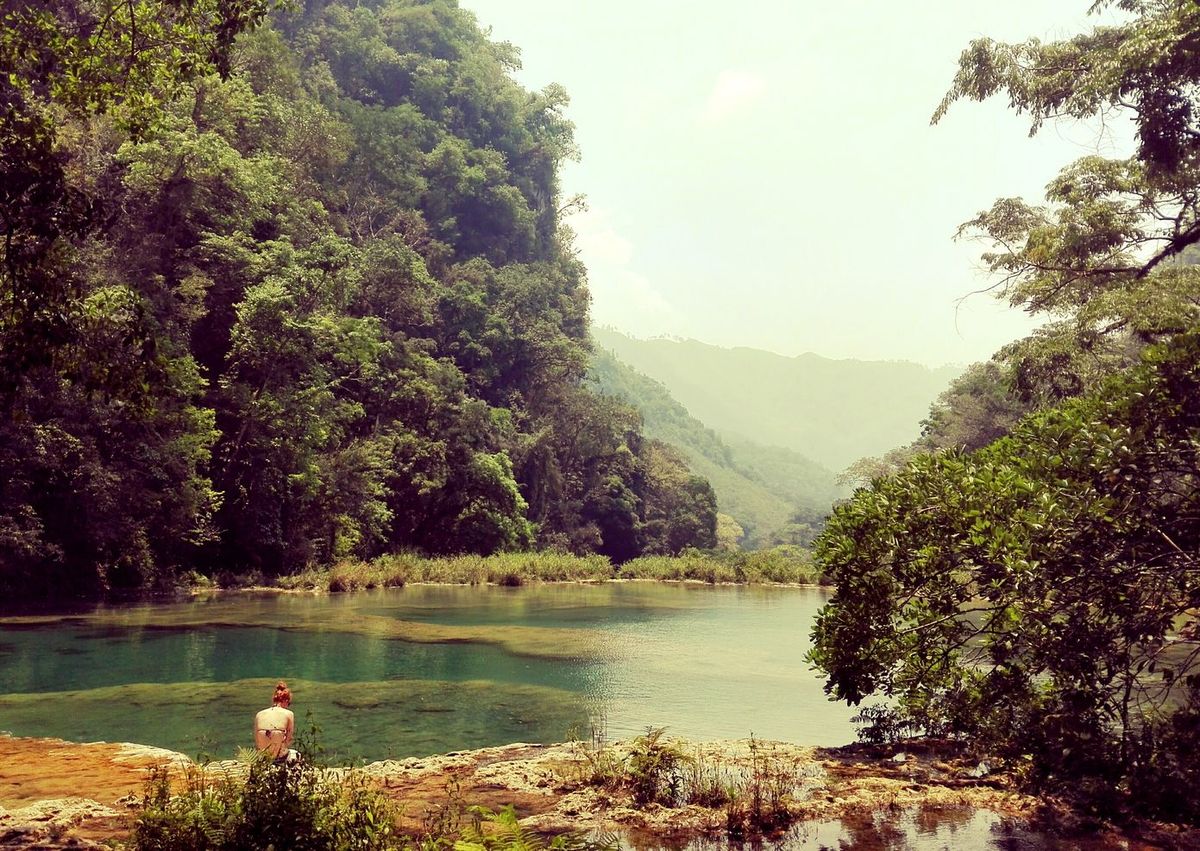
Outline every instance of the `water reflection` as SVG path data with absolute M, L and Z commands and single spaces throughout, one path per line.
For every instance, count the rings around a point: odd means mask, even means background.
M 1032 827 L 1023 821 L 1006 818 L 992 811 L 967 808 L 913 808 L 879 811 L 853 818 L 799 823 L 782 836 L 771 840 L 737 842 L 721 837 L 703 837 L 667 844 L 653 837 L 632 835 L 625 838 L 622 845 L 635 851 L 1051 851 L 1055 849 L 1075 849 L 1079 851 L 1138 851 L 1152 847 L 1132 844 L 1127 840 L 1091 835 L 1065 837 Z

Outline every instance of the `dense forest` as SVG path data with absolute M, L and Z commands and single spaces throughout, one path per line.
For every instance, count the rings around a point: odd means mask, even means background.
M 957 77 L 933 119 L 939 121 L 956 102 L 1002 95 L 1038 129 L 1049 120 L 1132 118 L 1137 148 L 1129 158 L 1085 157 L 1066 166 L 1047 188 L 1044 204 L 1003 198 L 962 227 L 993 246 L 982 258 L 995 274 L 1000 296 L 1047 321 L 1035 335 L 1010 345 L 957 380 L 933 408 L 916 443 L 856 469 L 864 486 L 836 510 L 816 546 L 816 561 L 838 588 L 817 621 L 811 660 L 826 673 L 829 694 L 863 706 L 869 736 L 951 735 L 1000 760 L 1033 785 L 1073 793 L 1109 818 L 1131 805 L 1139 814 L 1200 822 L 1200 371 L 1200 268 L 1193 263 L 1200 240 L 1200 70 L 1200 7 L 1195 2 L 1097 2 L 1092 10 L 1114 7 L 1123 21 L 1056 42 L 1002 43 L 980 38 L 963 52 Z
M 625 558 L 715 544 L 716 506 L 712 488 L 667 447 L 643 436 L 638 413 L 583 386 L 590 351 L 585 271 L 574 256 L 556 173 L 575 153 L 562 88 L 528 92 L 512 80 L 519 52 L 490 38 L 454 0 L 308 1 L 272 11 L 264 0 L 57 0 L 39 4 L 5 4 L 1 31 L 0 220 L 0 585 L 35 595 L 168 585 L 182 571 L 257 571 L 269 576 L 313 564 L 403 550 L 433 554 L 544 548 Z

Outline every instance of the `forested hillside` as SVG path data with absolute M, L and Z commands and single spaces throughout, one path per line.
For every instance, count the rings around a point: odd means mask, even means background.
M 259 1 L 56 2 L 5 5 L 0 52 L 7 73 L 0 80 L 0 215 L 5 231 L 0 268 L 0 585 L 25 592 L 81 592 L 162 584 L 186 569 L 282 572 L 306 565 L 403 549 L 434 553 L 548 547 L 624 558 L 712 544 L 716 512 L 711 489 L 663 445 L 643 438 L 633 409 L 581 386 L 589 355 L 585 275 L 562 228 L 557 169 L 574 150 L 563 90 L 525 91 L 512 80 L 518 50 L 490 40 L 455 0 L 378 0 L 349 4 L 313 0 L 269 17 Z
M 713 485 L 720 511 L 733 517 L 744 533 L 739 545 L 750 549 L 777 544 L 808 544 L 830 511 L 835 500 L 847 494 L 837 485 L 835 473 L 799 454 L 786 449 L 718 435 L 693 416 L 660 383 L 624 364 L 609 352 L 599 348 L 594 352 L 588 378 L 600 392 L 620 398 L 635 406 L 643 416 L 646 434 L 679 449 L 686 456 L 689 466 Z
M 593 332 L 599 347 L 607 349 L 635 369 L 661 382 L 692 415 L 722 435 L 790 449 L 836 472 L 862 457 L 880 454 L 914 440 L 930 404 L 961 370 L 949 367 L 932 370 L 914 363 L 831 360 L 811 353 L 792 358 L 749 348 L 722 348 L 691 340 L 681 341 L 666 339 L 636 340 L 610 330 L 597 329 Z

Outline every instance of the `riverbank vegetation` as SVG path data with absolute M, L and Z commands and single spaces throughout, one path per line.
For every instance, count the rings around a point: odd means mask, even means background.
M 353 770 L 327 771 L 305 760 L 289 766 L 255 756 L 246 775 L 227 773 L 211 776 L 199 767 L 188 770 L 181 784 L 166 768 L 155 772 L 140 803 L 128 844 L 129 851 L 238 851 L 273 848 L 301 851 L 554 851 L 616 851 L 616 840 L 562 834 L 550 841 L 521 826 L 512 807 L 495 812 L 484 807 L 472 807 L 469 812 L 430 813 L 424 831 L 410 836 L 397 829 L 402 807 L 386 796 L 371 779 Z
M 128 846 L 135 851 L 214 851 L 268 847 L 337 851 L 354 848 L 375 851 L 405 847 L 395 835 L 396 807 L 384 796 L 355 777 L 331 778 L 310 763 L 276 764 L 261 755 L 251 761 L 245 777 L 228 773 L 209 776 L 201 768 L 189 767 L 181 781 L 168 767 L 155 770 L 142 798 Z
M 423 813 L 405 812 L 406 801 L 391 797 L 374 769 L 323 767 L 309 755 L 295 764 L 277 764 L 260 755 L 244 754 L 240 760 L 214 765 L 164 766 L 154 770 L 137 805 L 127 846 L 132 851 L 207 851 L 271 847 L 320 851 L 405 849 L 475 851 L 590 851 L 619 847 L 615 835 L 606 831 L 561 832 L 552 841 L 520 823 L 511 805 L 496 811 L 470 801 L 470 790 L 462 790 L 449 775 L 443 802 L 414 801 L 425 808 Z M 667 738 L 659 728 L 626 743 L 608 743 L 602 736 L 587 744 L 560 746 L 570 758 L 554 760 L 559 795 L 590 789 L 641 808 L 679 810 L 693 805 L 722 815 L 720 832 L 735 840 L 777 835 L 797 818 L 790 808 L 794 794 L 812 776 L 811 755 L 750 739 L 747 748 L 702 746 Z M 547 766 L 531 763 L 526 771 L 539 775 Z M 713 833 L 716 823 L 707 823 L 698 833 Z
M 995 246 L 985 257 L 1005 298 L 1053 321 L 966 375 L 936 406 L 917 445 L 860 470 L 868 484 L 837 510 L 816 546 L 816 562 L 836 583 L 837 592 L 817 621 L 811 660 L 827 674 L 827 692 L 855 704 L 879 695 L 889 699 L 863 712 L 871 735 L 882 738 L 919 734 L 958 736 L 1011 767 L 1032 787 L 1075 795 L 1106 815 L 1132 811 L 1172 820 L 1200 822 L 1200 501 L 1200 268 L 1194 263 L 1200 238 L 1200 117 L 1195 93 L 1200 74 L 1193 47 L 1200 30 L 1200 8 L 1191 3 L 1099 2 L 1125 11 L 1126 22 L 1062 41 L 1002 44 L 981 38 L 963 54 L 958 75 L 935 120 L 956 101 L 1003 93 L 1038 126 L 1061 116 L 1088 119 L 1128 110 L 1137 133 L 1137 151 L 1126 160 L 1088 156 L 1066 167 L 1048 188 L 1045 205 L 1003 198 L 963 227 Z
M 1107 829 L 1055 798 L 1018 793 L 1011 774 L 981 766 L 962 742 L 926 741 L 897 747 L 860 745 L 829 749 L 755 740 L 689 742 L 650 732 L 642 742 L 573 742 L 544 746 L 520 744 L 338 768 L 312 769 L 311 780 L 290 773 L 291 786 L 279 788 L 261 776 L 248 788 L 261 794 L 282 794 L 280 803 L 300 829 L 267 818 L 262 807 L 222 806 L 245 797 L 250 766 L 247 757 L 195 766 L 181 756 L 101 744 L 73 745 L 53 740 L 0 740 L 0 751 L 23 756 L 32 770 L 23 776 L 21 798 L 37 803 L 0 813 L 0 829 L 11 842 L 32 847 L 100 843 L 107 847 L 127 847 L 140 816 L 146 817 L 147 839 L 179 833 L 178 849 L 199 841 L 214 849 L 244 820 L 276 831 L 275 836 L 325 838 L 335 831 L 324 819 L 348 820 L 347 811 L 374 812 L 364 836 L 376 842 L 388 811 L 396 817 L 389 840 L 399 847 L 427 847 L 427 837 L 476 841 L 476 816 L 483 834 L 499 842 L 515 836 L 605 835 L 618 830 L 634 841 L 721 843 L 761 838 L 752 826 L 738 833 L 742 813 L 753 812 L 756 795 L 771 824 L 795 824 L 796 833 L 778 833 L 764 824 L 761 839 L 772 842 L 810 835 L 815 824 L 830 841 L 879 847 L 926 843 L 932 835 L 954 847 L 969 847 L 1013 834 L 1038 847 L 1195 848 L 1200 831 L 1143 821 L 1122 831 Z M 682 763 L 673 803 L 636 804 L 633 775 Z M 361 803 L 338 810 L 297 801 L 293 793 L 319 786 L 322 801 L 341 800 L 354 789 Z M 166 799 L 156 782 L 146 788 L 143 766 L 170 764 L 174 782 Z M 214 827 L 200 840 L 187 824 Z M 56 799 L 65 787 L 84 797 Z M 681 755 L 662 759 L 660 748 Z M 730 807 L 730 787 L 739 803 Z
M 369 562 L 347 560 L 325 569 L 313 569 L 275 579 L 273 585 L 289 590 L 319 590 L 335 592 L 387 587 L 400 587 L 410 583 L 484 584 L 518 586 L 534 582 L 601 581 L 620 579 L 641 579 L 667 581 L 698 581 L 713 584 L 820 584 L 824 581 L 807 551 L 793 547 L 778 547 L 766 551 L 688 551 L 673 557 L 640 557 L 617 565 L 600 555 L 582 556 L 554 553 L 512 553 L 432 558 L 409 554 L 384 555 Z M 230 586 L 244 583 L 248 578 L 230 574 L 223 577 Z
M 558 168 L 576 153 L 561 86 L 528 92 L 512 80 L 520 57 L 513 45 L 492 41 L 454 0 L 304 3 L 57 0 L 5 6 L 0 30 L 0 148 L 0 589 L 28 596 L 169 586 L 181 571 L 237 570 L 275 576 L 313 565 L 412 550 L 435 556 L 542 549 L 608 556 L 615 562 L 716 544 L 716 505 L 711 487 L 664 444 L 644 437 L 636 410 L 583 385 L 589 357 L 586 280 L 563 217 L 581 202 L 559 196 Z
M 629 794 L 637 807 L 659 806 L 673 808 L 696 806 L 724 812 L 724 831 L 731 840 L 759 839 L 781 833 L 797 819 L 788 804 L 809 779 L 793 753 L 780 752 L 776 743 L 763 743 L 751 737 L 741 758 L 667 737 L 663 728 L 653 728 L 628 743 L 615 746 L 606 742 L 602 734 L 593 736 L 592 742 L 581 750 L 586 760 L 578 766 L 577 780 L 587 785 Z

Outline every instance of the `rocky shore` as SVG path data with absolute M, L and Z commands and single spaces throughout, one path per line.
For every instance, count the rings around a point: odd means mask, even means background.
M 496 809 L 512 804 L 524 825 L 540 832 L 617 831 L 651 845 L 703 835 L 724 835 L 728 816 L 727 807 L 635 805 L 628 790 L 592 783 L 598 759 L 622 762 L 629 746 L 618 743 L 600 748 L 577 742 L 552 745 L 517 744 L 420 758 L 379 761 L 357 768 L 403 805 L 404 829 L 417 834 L 432 817 L 476 804 Z M 750 778 L 768 766 L 770 782 L 784 782 L 789 815 L 802 822 L 863 819 L 880 812 L 989 812 L 1021 823 L 1045 817 L 1046 802 L 1015 792 L 1006 777 L 955 755 L 952 749 L 931 742 L 901 750 L 857 746 L 824 750 L 785 743 L 738 741 L 676 744 L 694 767 L 727 778 Z M 125 836 L 150 768 L 168 763 L 182 773 L 193 764 L 181 754 L 137 745 L 100 743 L 75 744 L 56 740 L 0 736 L 0 848 L 94 848 Z M 231 760 L 208 764 L 206 772 L 244 773 L 247 764 Z M 1120 848 L 1190 847 L 1173 842 L 1128 844 L 1122 839 Z
M 53 848 L 92 847 L 106 839 L 117 838 L 127 833 L 128 814 L 152 767 L 168 764 L 187 765 L 187 758 L 170 751 L 135 744 L 71 743 L 53 739 L 0 736 L 0 848 Z

